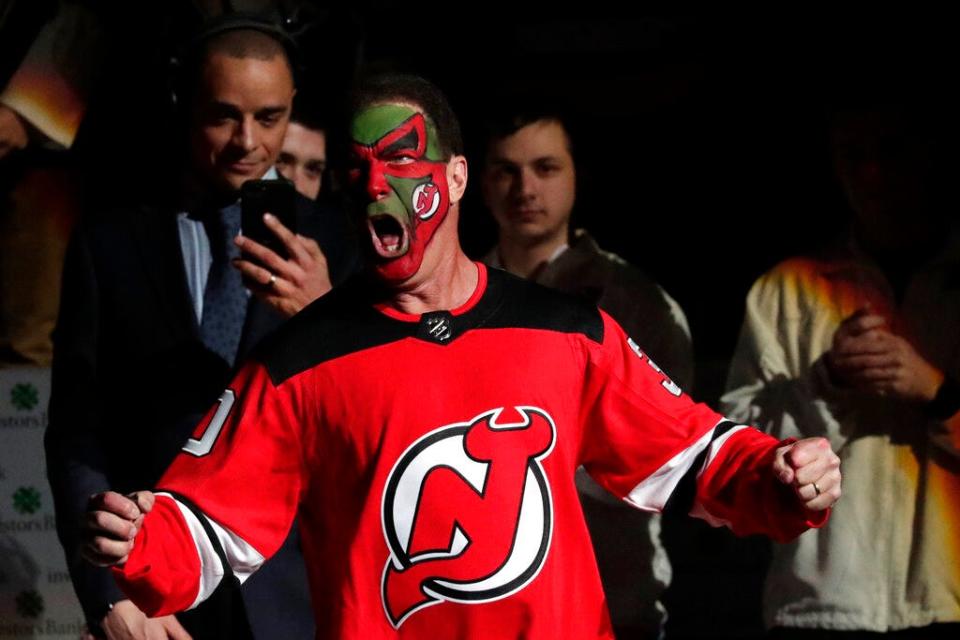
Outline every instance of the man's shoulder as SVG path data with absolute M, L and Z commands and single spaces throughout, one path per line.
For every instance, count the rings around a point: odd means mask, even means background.
M 518 277 L 497 268 L 488 267 L 489 285 L 494 292 L 500 291 L 498 308 L 484 326 L 493 327 L 529 328 L 581 334 L 594 341 L 602 342 L 603 322 L 597 306 L 586 299 Z
M 820 280 L 833 278 L 848 271 L 863 268 L 851 254 L 834 251 L 823 251 L 816 253 L 793 256 L 780 261 L 760 276 L 753 285 L 753 289 L 776 289 L 814 286 Z
M 404 335 L 398 332 L 395 324 L 390 322 L 372 306 L 366 283 L 361 275 L 355 275 L 306 307 L 286 322 L 258 345 L 251 357 L 261 362 L 266 368 L 272 380 L 277 384 L 304 371 L 344 356 L 401 339 Z
M 613 252 L 604 250 L 585 232 L 578 230 L 575 242 L 570 251 L 570 258 L 562 265 L 558 265 L 558 271 L 553 275 L 556 281 L 548 284 L 573 291 L 581 290 L 589 297 L 596 300 L 602 308 L 615 316 L 630 317 L 639 306 L 646 309 L 644 316 L 653 308 L 667 309 L 673 301 L 651 275 Z
M 141 204 L 130 204 L 107 207 L 86 213 L 74 229 L 74 236 L 82 241 L 95 254 L 104 253 L 107 257 L 123 252 L 133 245 L 135 240 L 141 243 L 155 243 L 164 241 L 169 234 L 162 233 L 175 228 L 176 215 L 171 209 L 155 205 Z
M 417 325 L 393 320 L 376 309 L 372 300 L 369 282 L 361 275 L 356 275 L 298 313 L 258 346 L 253 357 L 263 364 L 275 384 L 342 357 L 416 336 Z M 603 338 L 603 320 L 597 307 L 583 300 L 516 277 L 491 267 L 487 273 L 487 289 L 474 309 L 452 319 L 456 336 L 475 330 L 498 329 L 530 329 L 582 335 L 586 339 L 600 343 Z
M 626 288 L 645 288 L 653 290 L 658 289 L 658 284 L 646 271 L 631 263 L 616 253 L 602 249 L 594 243 L 595 251 L 593 252 L 594 260 L 603 265 L 610 285 Z

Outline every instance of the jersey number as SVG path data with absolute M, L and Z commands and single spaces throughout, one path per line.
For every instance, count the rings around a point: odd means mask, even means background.
M 674 396 L 679 397 L 682 392 L 681 388 L 672 381 L 669 377 L 660 367 L 656 365 L 652 359 L 645 355 L 638 345 L 632 338 L 628 338 L 627 342 L 630 347 L 639 358 L 644 359 L 651 368 L 659 374 L 663 376 L 663 380 L 661 382 L 661 386 L 669 393 Z
M 207 455 L 211 450 L 218 437 L 235 402 L 236 397 L 234 392 L 230 389 L 226 389 L 219 399 L 219 406 L 210 421 L 199 440 L 192 438 L 188 439 L 182 450 L 187 453 L 199 457 Z

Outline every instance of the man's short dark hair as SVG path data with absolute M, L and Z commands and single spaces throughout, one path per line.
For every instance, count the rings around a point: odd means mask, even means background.
M 176 70 L 176 101 L 180 104 L 190 104 L 199 87 L 200 76 L 207 60 L 216 53 L 235 58 L 252 58 L 258 60 L 269 61 L 278 56 L 283 58 L 295 82 L 294 63 L 292 59 L 292 40 L 282 37 L 278 30 L 275 34 L 265 22 L 263 30 L 245 23 L 239 23 L 246 25 L 238 28 L 222 28 L 210 34 L 202 33 L 188 45 Z
M 283 56 L 290 66 L 290 62 L 286 47 L 277 37 L 262 31 L 250 28 L 231 30 L 220 33 L 206 40 L 203 50 L 204 57 L 208 57 L 214 53 L 219 53 L 238 58 L 252 58 L 260 60 L 270 60 L 277 56 Z
M 560 125 L 566 136 L 568 150 L 572 158 L 574 154 L 574 140 L 572 118 L 563 108 L 534 101 L 508 101 L 505 106 L 495 107 L 490 110 L 483 122 L 485 149 L 489 150 L 491 144 L 497 141 L 517 133 L 520 129 L 538 122 L 552 122 Z
M 356 113 L 374 105 L 392 102 L 410 103 L 420 108 L 436 130 L 441 152 L 445 159 L 463 154 L 463 142 L 460 124 L 447 99 L 439 88 L 424 78 L 415 75 L 390 73 L 372 76 L 361 81 L 354 91 L 351 102 L 351 112 Z

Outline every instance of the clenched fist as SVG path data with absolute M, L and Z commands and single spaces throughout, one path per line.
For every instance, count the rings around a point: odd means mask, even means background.
M 133 547 L 134 540 L 142 524 L 143 518 L 153 507 L 155 499 L 154 495 L 146 490 L 125 496 L 115 492 L 109 491 L 91 496 L 83 524 L 83 537 L 82 554 L 91 563 L 98 566 L 111 566 L 124 563 Z
M 841 478 L 839 457 L 832 451 L 829 441 L 824 438 L 808 438 L 777 448 L 773 466 L 773 470 L 778 480 L 793 487 L 794 491 L 806 509 L 814 511 L 824 510 L 832 506 L 841 497 Z

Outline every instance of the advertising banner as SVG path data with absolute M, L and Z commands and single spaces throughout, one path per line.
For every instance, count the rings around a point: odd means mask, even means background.
M 36 638 L 79 638 L 84 626 L 82 613 L 73 592 L 63 553 L 56 536 L 54 510 L 45 468 L 43 437 L 46 426 L 50 384 L 49 369 L 19 367 L 0 369 L 0 640 Z

